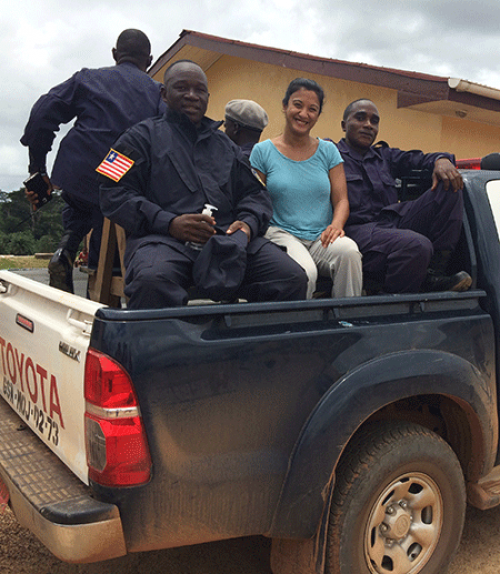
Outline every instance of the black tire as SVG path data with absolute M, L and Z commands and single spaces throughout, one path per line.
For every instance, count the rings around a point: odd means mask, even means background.
M 462 470 L 455 454 L 448 444 L 435 433 L 419 425 L 401 422 L 371 424 L 355 438 L 340 463 L 331 507 L 327 545 L 327 563 L 326 574 L 443 574 L 457 549 L 462 534 L 466 505 L 465 485 Z

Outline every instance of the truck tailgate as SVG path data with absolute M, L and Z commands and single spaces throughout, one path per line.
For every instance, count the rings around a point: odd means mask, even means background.
M 103 305 L 58 290 L 7 271 L 0 271 L 0 395 L 31 429 L 84 483 L 88 483 L 84 436 L 84 379 L 85 359 L 90 339 L 90 334 L 95 313 Z

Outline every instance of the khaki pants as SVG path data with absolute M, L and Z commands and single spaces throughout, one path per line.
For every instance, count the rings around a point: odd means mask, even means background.
M 313 241 L 303 240 L 276 226 L 270 226 L 265 236 L 268 239 L 281 246 L 286 248 L 287 254 L 299 264 L 306 272 L 308 277 L 307 298 L 311 299 L 316 287 L 317 275 L 331 277 L 333 282 L 332 297 L 339 297 L 360 296 L 362 292 L 362 270 L 361 255 L 355 242 L 346 236 L 337 239 L 325 248 L 322 245 L 320 239 Z

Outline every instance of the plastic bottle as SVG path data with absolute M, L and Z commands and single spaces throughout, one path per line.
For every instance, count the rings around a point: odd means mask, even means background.
M 218 208 L 210 204 L 206 203 L 201 213 L 204 215 L 212 216 L 214 211 L 217 211 Z M 197 250 L 201 250 L 203 248 L 203 244 L 198 243 L 194 242 L 187 242 L 186 245 L 187 245 L 193 249 Z

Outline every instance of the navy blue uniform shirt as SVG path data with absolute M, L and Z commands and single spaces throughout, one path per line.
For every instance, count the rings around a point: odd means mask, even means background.
M 150 241 L 164 242 L 188 254 L 192 251 L 181 242 L 169 235 L 170 223 L 176 216 L 187 213 L 201 213 L 206 202 L 218 208 L 213 214 L 218 226 L 225 230 L 234 221 L 239 220 L 249 224 L 252 239 L 248 247 L 250 251 L 263 243 L 260 237 L 267 229 L 272 213 L 271 201 L 268 192 L 253 174 L 240 149 L 219 128 L 222 123 L 204 117 L 198 130 L 186 115 L 168 109 L 163 116 L 146 120 L 132 127 L 119 138 L 112 148 L 135 161 L 130 170 L 117 183 L 101 175 L 101 208 L 104 215 L 124 227 L 128 235 L 127 252 Z
M 39 98 L 32 109 L 21 143 L 30 149 L 30 173 L 45 169 L 46 155 L 51 149 L 53 141 L 60 125 L 76 119 L 75 124 L 61 142 L 51 175 L 52 183 L 78 198 L 95 204 L 99 203 L 99 186 L 95 170 L 113 143 L 123 131 L 138 122 L 164 112 L 165 105 L 161 98 L 161 85 L 132 63 L 125 62 L 111 67 L 96 69 L 83 69 Z
M 436 160 L 444 157 L 454 163 L 454 156 L 447 153 L 430 153 L 426 154 L 417 150 L 405 151 L 395 148 L 390 148 L 384 141 L 371 147 L 364 156 L 352 149 L 343 138 L 337 145 L 344 161 L 344 169 L 347 183 L 350 214 L 346 226 L 368 223 L 377 220 L 382 208 L 398 203 L 398 195 L 395 179 L 407 175 L 414 169 L 432 171 Z

